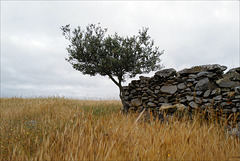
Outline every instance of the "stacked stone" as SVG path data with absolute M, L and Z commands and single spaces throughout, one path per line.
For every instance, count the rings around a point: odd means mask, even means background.
M 208 65 L 196 66 L 176 72 L 176 70 L 172 68 L 170 69 L 166 69 L 156 72 L 154 76 L 150 78 L 141 76 L 139 80 L 133 80 L 129 85 L 124 87 L 124 99 L 129 103 L 131 107 L 139 111 L 143 110 L 145 108 L 150 108 L 158 110 L 162 106 L 170 106 L 176 104 L 181 104 L 192 109 L 203 109 L 210 108 L 217 111 L 220 110 L 224 113 L 228 114 L 240 112 L 240 67 L 229 70 L 227 73 L 223 74 L 223 73 L 228 67 L 216 64 Z

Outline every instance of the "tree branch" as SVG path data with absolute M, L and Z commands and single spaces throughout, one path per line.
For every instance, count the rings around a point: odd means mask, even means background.
M 124 94 L 123 88 L 121 82 L 122 84 L 122 78 L 120 75 L 118 78 L 118 82 L 110 75 L 108 75 L 111 80 L 119 87 L 120 93 L 119 95 L 121 100 L 123 100 L 123 92 Z
M 108 75 L 111 80 L 119 87 L 121 85 L 110 75 Z

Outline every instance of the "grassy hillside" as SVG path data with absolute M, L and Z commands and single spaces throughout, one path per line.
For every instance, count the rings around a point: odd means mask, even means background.
M 174 119 L 167 124 L 156 121 L 145 122 L 137 121 L 136 123 L 137 115 L 134 114 L 126 116 L 121 115 L 120 111 L 121 105 L 120 101 L 98 101 L 74 100 L 59 98 L 35 99 L 7 98 L 0 98 L 0 160 L 240 160 L 240 143 L 236 138 L 226 135 L 224 128 L 211 122 L 201 122 L 195 117 L 193 121 L 185 120 L 179 121 Z

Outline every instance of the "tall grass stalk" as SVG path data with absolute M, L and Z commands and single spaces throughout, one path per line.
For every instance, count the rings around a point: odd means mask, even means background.
M 200 117 L 194 117 L 192 121 L 185 119 L 178 120 L 173 118 L 167 122 L 161 123 L 157 120 L 148 122 L 141 121 L 138 115 L 121 115 L 120 110 L 121 105 L 120 101 L 94 101 L 72 100 L 60 98 L 37 99 L 1 98 L 0 114 L 0 160 L 240 160 L 240 142 L 235 138 L 227 135 L 222 125 L 211 122 L 200 121 Z

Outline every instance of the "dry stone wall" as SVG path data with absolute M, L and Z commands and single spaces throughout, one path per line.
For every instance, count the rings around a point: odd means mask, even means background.
M 164 69 L 155 73 L 154 77 L 146 77 L 140 76 L 139 80 L 135 80 L 131 81 L 128 86 L 124 86 L 124 99 L 130 106 L 130 108 L 133 108 L 138 111 L 142 111 L 144 109 L 153 109 L 157 110 L 164 106 L 169 106 L 179 104 L 183 105 L 189 108 L 190 110 L 195 109 L 211 109 L 217 111 L 221 110 L 225 114 L 240 113 L 240 67 L 231 69 L 224 74 L 224 72 L 228 67 L 220 65 L 216 64 L 211 65 L 195 66 L 191 68 L 181 70 L 177 72 L 174 68 Z

